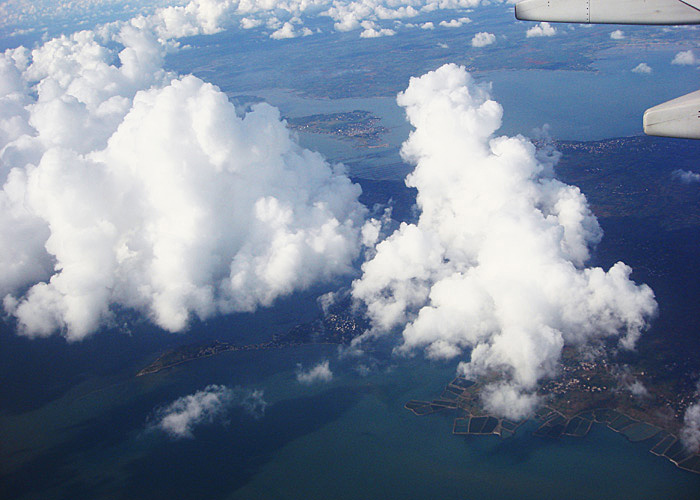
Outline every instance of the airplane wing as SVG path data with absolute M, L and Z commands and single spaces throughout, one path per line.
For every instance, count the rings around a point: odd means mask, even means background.
M 613 24 L 672 25 L 695 24 L 700 24 L 700 0 L 525 0 L 515 4 L 515 15 L 517 19 L 535 21 Z
M 587 23 L 618 24 L 669 25 L 700 24 L 700 0 L 523 0 L 515 5 L 515 15 L 517 19 L 535 21 Z M 700 139 L 700 90 L 646 110 L 643 121 L 645 134 L 669 137 Z
M 648 135 L 696 139 L 700 139 L 700 90 L 699 90 L 656 106 L 645 111 L 643 119 L 644 132 Z

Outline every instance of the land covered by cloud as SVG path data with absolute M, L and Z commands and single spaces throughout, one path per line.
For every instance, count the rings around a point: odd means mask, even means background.
M 81 339 L 112 320 L 115 308 L 138 310 L 167 331 L 184 330 L 192 317 L 206 318 L 219 313 L 247 311 L 272 304 L 276 298 L 350 271 L 359 251 L 359 230 L 366 210 L 357 201 L 361 188 L 351 183 L 342 169 L 330 165 L 318 154 L 301 148 L 290 135 L 276 109 L 262 103 L 242 117 L 219 89 L 193 76 L 179 76 L 163 70 L 163 60 L 175 37 L 218 31 L 224 11 L 214 2 L 202 1 L 82 32 L 56 38 L 31 51 L 21 46 L 0 55 L 0 296 L 6 313 L 16 318 L 21 334 L 44 337 L 58 331 L 71 340 Z
M 202 390 L 180 398 L 156 411 L 149 428 L 162 431 L 174 438 L 194 438 L 193 431 L 197 426 L 223 420 L 231 407 L 236 406 L 243 408 L 249 415 L 255 418 L 263 417 L 267 405 L 265 401 L 261 390 L 248 390 L 238 387 L 232 388 L 222 385 L 209 385 Z
M 29 26 L 33 25 L 65 22 L 73 18 L 82 22 L 110 17 L 116 18 L 139 13 L 150 13 L 159 8 L 186 4 L 188 0 L 134 0 L 127 2 L 120 0 L 5 0 L 0 3 L 0 28 L 8 26 Z
M 620 346 L 631 349 L 657 307 L 650 287 L 636 284 L 630 279 L 631 269 L 620 261 L 608 270 L 586 266 L 591 251 L 603 234 L 580 189 L 558 181 L 553 175 L 558 153 L 546 148 L 540 151 L 524 137 L 497 137 L 503 108 L 490 98 L 488 87 L 477 85 L 463 67 L 448 65 L 410 81 L 408 89 L 397 98 L 415 129 L 402 147 L 403 158 L 416 166 L 405 182 L 416 189 L 420 218 L 416 224 L 404 224 L 375 247 L 376 254 L 362 266 L 362 277 L 353 283 L 353 297 L 365 304 L 373 328 L 361 341 L 399 331 L 402 340 L 397 352 L 408 354 L 421 349 L 431 358 L 445 359 L 467 356 L 458 370 L 469 377 L 495 373 L 501 378 L 484 392 L 484 402 L 491 411 L 517 419 L 527 414 L 537 402 L 534 392 L 540 379 L 555 375 L 564 344 L 583 346 L 604 337 L 619 337 Z
M 342 32 L 360 30 L 364 38 L 389 35 L 394 23 L 443 10 L 450 19 L 441 21 L 439 26 L 458 27 L 471 21 L 466 17 L 451 18 L 455 11 L 459 13 L 482 4 L 482 0 L 284 0 L 195 0 L 188 3 L 184 0 L 161 0 L 155 3 L 141 1 L 125 3 L 111 0 L 48 1 L 11 0 L 0 5 L 0 28 L 9 26 L 28 27 L 41 23 L 50 24 L 50 20 L 75 18 L 84 19 L 89 13 L 94 19 L 109 16 L 116 18 L 141 12 L 150 17 L 156 12 L 164 12 L 166 22 L 174 21 L 185 12 L 195 9 L 216 17 L 221 26 L 239 26 L 243 29 L 268 29 L 272 38 L 283 39 L 312 34 L 311 30 L 303 26 L 308 19 L 327 20 L 331 23 L 330 29 Z M 373 27 L 367 28 L 365 23 L 373 23 Z

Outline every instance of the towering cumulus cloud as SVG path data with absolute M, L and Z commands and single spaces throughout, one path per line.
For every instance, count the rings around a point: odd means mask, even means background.
M 523 137 L 494 137 L 502 118 L 502 107 L 490 98 L 488 88 L 476 85 L 464 68 L 449 64 L 411 81 L 408 89 L 397 98 L 415 129 L 402 147 L 402 156 L 416 166 L 405 182 L 418 190 L 419 223 L 405 224 L 376 246 L 376 255 L 362 266 L 363 276 L 353 284 L 353 296 L 366 304 L 374 336 L 400 330 L 403 338 L 399 351 L 408 352 L 421 347 L 433 358 L 452 358 L 471 348 L 471 358 L 458 366 L 465 375 L 498 374 L 499 378 L 484 393 L 484 402 L 491 411 L 514 418 L 524 416 L 536 402 L 534 391 L 539 380 L 555 372 L 564 344 L 580 345 L 597 338 L 619 335 L 622 346 L 632 348 L 648 318 L 657 310 L 652 290 L 629 280 L 631 269 L 621 262 L 607 270 L 585 267 L 590 247 L 599 241 L 603 235 L 580 190 L 554 179 L 555 153 L 540 153 Z
M 115 308 L 131 308 L 145 313 L 157 324 L 170 331 L 184 330 L 193 314 L 203 319 L 219 312 L 246 311 L 271 304 L 276 298 L 350 270 L 359 249 L 359 230 L 365 209 L 356 201 L 361 190 L 340 170 L 327 164 L 319 154 L 301 148 L 290 136 L 276 109 L 263 104 L 241 117 L 219 89 L 192 76 L 178 77 L 163 70 L 163 57 L 172 37 L 216 31 L 220 11 L 209 9 L 204 1 L 53 40 L 31 52 L 21 47 L 0 56 L 0 284 L 5 312 L 15 317 L 23 334 L 41 337 L 60 330 L 68 339 L 81 339 L 112 318 Z

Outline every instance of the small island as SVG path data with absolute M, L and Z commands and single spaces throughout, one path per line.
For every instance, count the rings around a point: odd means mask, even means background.
M 360 146 L 370 148 L 386 146 L 382 141 L 381 135 L 387 133 L 388 129 L 380 125 L 380 118 L 373 116 L 369 111 L 355 110 L 350 112 L 326 114 L 317 114 L 303 117 L 287 118 L 287 126 L 291 129 L 308 133 L 332 135 L 342 139 L 352 140 L 359 142 Z

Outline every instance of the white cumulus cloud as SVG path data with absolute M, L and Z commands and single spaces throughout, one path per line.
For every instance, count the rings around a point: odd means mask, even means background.
M 158 11 L 154 15 L 57 38 L 31 51 L 20 47 L 0 55 L 0 292 L 6 313 L 17 319 L 21 333 L 41 337 L 59 331 L 70 340 L 81 339 L 111 321 L 116 308 L 139 310 L 162 328 L 173 331 L 185 329 L 190 319 L 269 306 L 278 297 L 349 271 L 359 252 L 359 233 L 365 210 L 357 201 L 360 191 L 341 170 L 326 163 L 320 155 L 301 148 L 290 135 L 276 109 L 262 103 L 240 117 L 223 92 L 193 76 L 179 77 L 162 69 L 164 54 L 172 37 L 217 31 L 223 11 L 219 2 L 196 1 L 186 6 Z
M 556 34 L 556 29 L 547 22 L 542 22 L 530 28 L 526 32 L 526 37 L 545 37 L 552 36 Z
M 232 389 L 222 385 L 209 385 L 204 389 L 178 399 L 166 406 L 157 410 L 149 428 L 161 430 L 174 438 L 192 438 L 194 428 L 199 425 L 213 422 L 224 418 L 226 413 L 231 406 L 240 406 L 249 414 L 255 418 L 260 418 L 264 413 L 267 404 L 263 398 L 263 392 L 259 390 L 247 390 L 237 387 Z
M 483 47 L 492 44 L 496 41 L 496 37 L 494 34 L 486 32 L 478 32 L 472 39 L 470 44 L 474 47 Z
M 332 380 L 333 376 L 329 366 L 329 360 L 322 361 L 313 367 L 305 371 L 300 363 L 297 367 L 296 377 L 299 382 L 303 384 L 312 384 L 318 382 L 328 382 Z
M 614 30 L 614 31 L 610 33 L 610 38 L 614 40 L 621 40 L 625 38 L 624 32 L 621 30 Z
M 686 51 L 682 51 L 676 54 L 672 60 L 672 64 L 677 65 L 693 65 L 700 64 L 700 60 L 696 58 L 694 53 L 691 49 Z
M 304 27 L 300 30 L 296 30 L 293 25 L 293 24 L 289 22 L 285 22 L 282 26 L 271 34 L 270 37 L 271 38 L 279 40 L 284 39 L 295 38 L 301 36 L 309 36 L 314 33 L 308 28 Z
M 420 217 L 416 224 L 403 223 L 395 232 L 376 245 L 376 255 L 362 265 L 362 276 L 352 284 L 353 297 L 365 304 L 373 329 L 361 340 L 400 331 L 402 341 L 397 351 L 408 353 L 422 348 L 432 358 L 453 358 L 471 350 L 470 361 L 460 363 L 460 371 L 469 377 L 497 372 L 501 379 L 484 392 L 485 404 L 493 412 L 517 418 L 527 414 L 538 399 L 533 395 L 539 380 L 555 373 L 564 345 L 581 345 L 603 337 L 619 336 L 621 345 L 631 348 L 657 307 L 650 287 L 636 284 L 630 279 L 631 269 L 620 261 L 608 270 L 586 266 L 590 247 L 600 241 L 603 234 L 580 189 L 555 180 L 553 169 L 558 155 L 550 150 L 538 153 L 532 143 L 522 137 L 498 137 L 494 134 L 501 124 L 502 107 L 490 98 L 488 88 L 476 85 L 463 67 L 447 65 L 410 81 L 408 89 L 397 97 L 414 129 L 402 148 L 403 159 L 416 166 L 405 182 L 416 189 Z
M 642 62 L 636 66 L 631 70 L 633 73 L 642 74 L 648 74 L 652 73 L 652 68 L 646 63 Z
M 379 29 L 371 28 L 363 30 L 360 34 L 360 38 L 377 38 L 387 36 L 392 36 L 396 34 L 395 30 L 385 28 Z
M 442 21 L 438 24 L 442 27 L 451 28 L 457 28 L 461 27 L 465 24 L 472 22 L 468 17 L 461 17 L 463 18 L 453 19 L 449 21 Z
M 373 21 L 364 21 L 360 24 L 363 30 L 360 34 L 360 38 L 377 38 L 387 36 L 392 36 L 397 33 L 392 29 L 385 28 L 381 28 Z
M 241 28 L 246 29 L 253 29 L 258 27 L 262 25 L 263 21 L 260 19 L 243 17 L 240 21 L 240 24 Z

